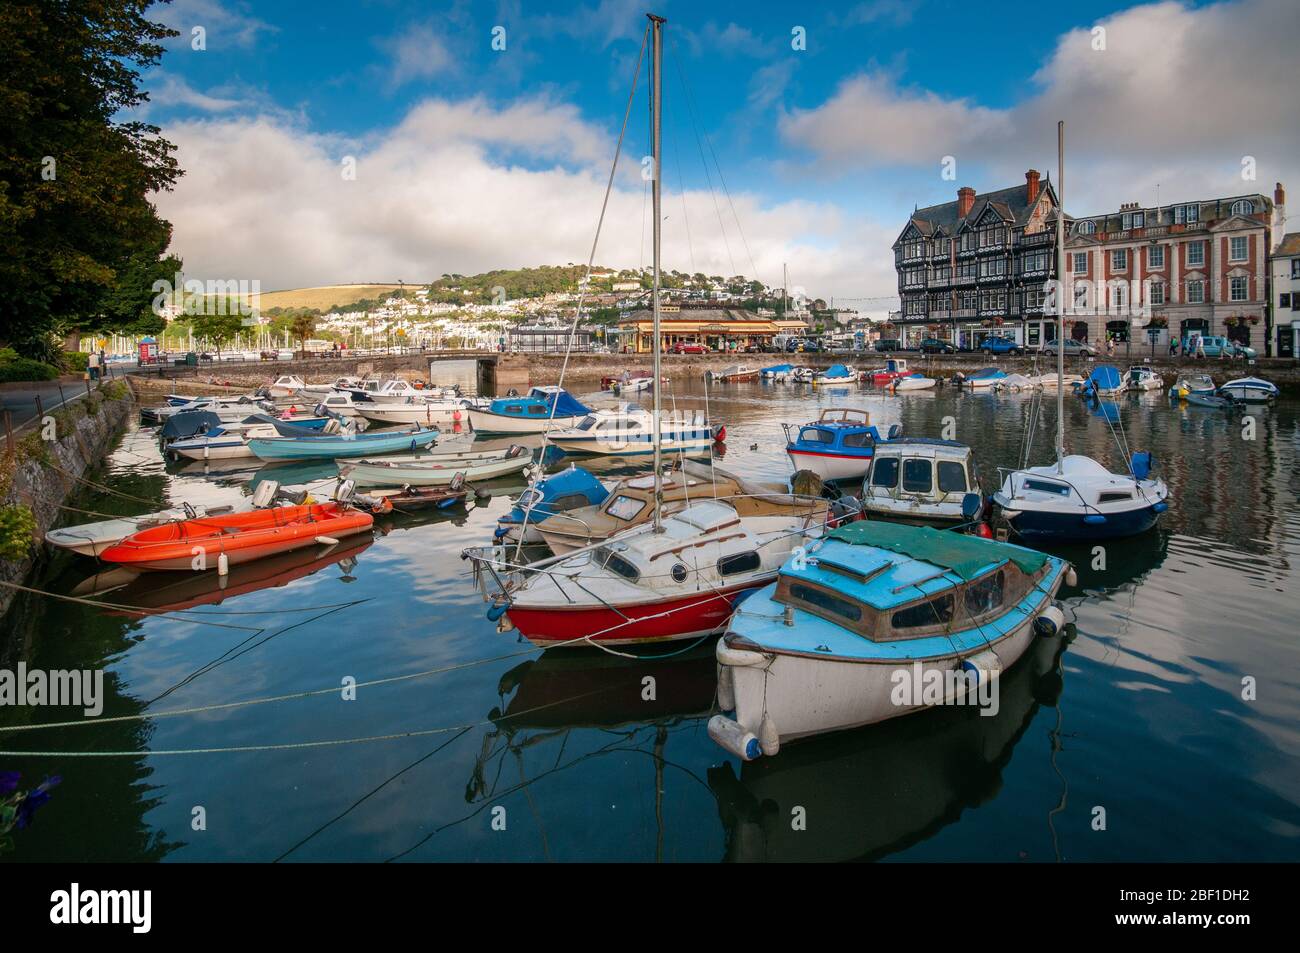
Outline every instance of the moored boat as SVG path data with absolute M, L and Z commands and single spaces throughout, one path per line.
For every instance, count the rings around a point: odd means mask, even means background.
M 844 386 L 857 382 L 857 374 L 851 367 L 841 364 L 834 364 L 822 372 L 816 374 L 812 379 L 813 385 L 826 386 Z
M 528 566 L 503 578 L 498 567 L 493 574 L 505 584 L 488 613 L 541 648 L 587 645 L 628 645 L 704 637 L 724 627 L 735 603 L 772 579 L 783 560 L 809 536 L 820 534 L 826 501 L 810 501 L 802 513 L 741 517 L 731 501 L 705 499 L 662 519 L 660 532 L 649 522 L 596 546 Z
M 286 460 L 321 459 L 413 451 L 431 445 L 440 434 L 436 428 L 391 432 L 339 434 L 332 435 L 252 438 L 248 442 L 249 449 L 258 457 L 266 461 Z
M 1124 376 L 1124 389 L 1138 392 L 1145 392 L 1163 389 L 1163 379 L 1152 369 L 1142 365 L 1135 365 L 1130 367 Z
M 1280 390 L 1272 383 L 1256 377 L 1244 377 L 1227 382 L 1219 388 L 1218 393 L 1239 402 L 1254 404 L 1261 404 L 1271 402 L 1279 396 Z
M 989 367 L 975 372 L 968 376 L 958 374 L 955 379 L 956 385 L 974 389 L 992 388 L 1008 376 L 1006 372 L 997 368 Z
M 869 516 L 925 525 L 953 526 L 967 521 L 966 496 L 979 493 L 978 477 L 971 447 L 957 442 L 930 438 L 902 437 L 878 445 L 862 487 L 861 501 L 864 512 Z
M 466 481 L 486 480 L 521 472 L 532 464 L 532 455 L 524 447 L 513 447 L 508 451 L 486 458 L 464 460 L 431 458 L 419 461 L 396 461 L 389 459 L 337 459 L 340 477 L 351 479 L 359 487 L 441 486 L 450 484 L 457 475 L 463 474 Z
M 589 506 L 599 506 L 609 496 L 609 490 L 587 470 L 573 465 L 566 469 L 536 481 L 517 499 L 509 512 L 498 520 L 494 538 L 508 542 L 539 543 L 544 541 L 537 524 L 553 515 Z
M 472 408 L 468 411 L 471 428 L 478 433 L 499 434 L 521 434 L 540 433 L 573 427 L 592 411 L 565 391 L 557 387 L 534 387 L 526 397 L 507 397 L 493 400 L 487 408 Z
M 295 506 L 274 507 L 224 515 L 199 517 L 171 522 L 136 532 L 100 553 L 100 559 L 136 569 L 201 571 L 220 566 L 222 559 L 228 564 L 237 564 L 318 544 L 335 544 L 340 538 L 368 531 L 374 523 L 371 515 L 336 502 Z
M 743 364 L 727 366 L 720 371 L 706 370 L 705 377 L 707 381 L 723 383 L 734 383 L 756 380 L 760 373 L 759 369 Z
M 868 378 L 872 384 L 878 387 L 884 387 L 899 378 L 907 377 L 911 373 L 908 369 L 907 360 L 895 358 L 887 360 L 884 367 L 867 372 Z
M 569 453 L 629 456 L 655 452 L 655 419 L 651 413 L 634 404 L 624 404 L 614 410 L 595 410 L 571 428 L 551 431 L 549 443 Z M 706 453 L 714 442 L 715 432 L 701 411 L 664 411 L 659 416 L 659 445 L 663 453 Z
M 890 424 L 883 433 L 872 423 L 868 411 L 852 408 L 825 408 L 817 420 L 801 426 L 792 436 L 790 424 L 783 424 L 787 439 L 786 451 L 796 471 L 810 470 L 826 481 L 859 480 L 866 474 L 876 444 L 901 435 L 901 424 Z
M 893 378 L 887 386 L 895 392 L 902 392 L 933 389 L 937 384 L 937 380 L 927 377 L 919 372 L 915 372 L 907 375 Z
M 865 521 L 838 528 L 782 567 L 776 581 L 741 604 L 715 651 L 719 665 L 719 707 L 735 716 L 716 715 L 709 723 L 710 736 L 727 750 L 745 760 L 776 754 L 782 745 L 801 738 L 876 723 L 938 705 L 993 705 L 992 684 L 1021 657 L 1038 633 L 1055 634 L 1065 622 L 1053 599 L 1072 569 L 1063 559 L 1010 544 L 923 527 Z

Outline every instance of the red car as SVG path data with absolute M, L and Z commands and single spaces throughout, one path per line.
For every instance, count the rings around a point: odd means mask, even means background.
M 705 345 L 695 342 L 683 342 L 679 341 L 672 346 L 671 351 L 676 354 L 703 354 L 708 353 L 708 349 Z

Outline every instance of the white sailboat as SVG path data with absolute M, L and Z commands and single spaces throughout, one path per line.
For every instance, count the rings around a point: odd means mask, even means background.
M 1115 474 L 1088 456 L 1065 453 L 1064 418 L 1064 387 L 1057 387 L 1056 462 L 1047 466 L 1027 467 L 1010 472 L 993 499 L 1005 524 L 1022 539 L 1032 542 L 1081 539 L 1110 539 L 1134 535 L 1151 528 L 1167 507 L 1168 488 L 1162 480 L 1150 476 L 1153 460 L 1149 453 L 1132 454 L 1129 474 Z M 1058 320 L 1058 340 L 1064 340 L 1065 269 L 1063 191 L 1063 122 L 1058 124 L 1057 288 L 1055 298 Z M 1057 380 L 1064 380 L 1064 348 L 1057 348 Z
M 465 551 L 481 581 L 487 572 L 498 583 L 488 615 L 504 630 L 515 629 L 539 647 L 641 644 L 705 636 L 724 627 L 736 601 L 774 579 L 784 559 L 809 536 L 820 536 L 829 515 L 825 499 L 801 501 L 787 494 L 770 494 L 772 506 L 760 505 L 753 516 L 741 516 L 735 502 L 704 498 L 665 518 L 663 482 L 664 419 L 660 388 L 654 388 L 651 418 L 653 454 L 653 520 L 571 553 L 531 565 L 513 565 L 498 547 Z M 653 283 L 653 379 L 661 378 L 661 128 L 662 120 L 661 75 L 663 18 L 649 14 L 652 49 L 652 123 Z

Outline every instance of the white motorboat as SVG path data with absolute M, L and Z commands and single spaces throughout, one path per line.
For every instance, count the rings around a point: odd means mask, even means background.
M 1256 377 L 1244 377 L 1227 382 L 1219 388 L 1219 394 L 1240 402 L 1256 404 L 1268 403 L 1276 399 L 1281 391 L 1272 383 Z
M 532 464 L 532 455 L 524 447 L 513 447 L 508 451 L 484 458 L 469 458 L 439 457 L 435 455 L 397 460 L 382 458 L 336 459 L 340 478 L 351 479 L 358 487 L 422 487 L 448 485 L 457 474 L 463 474 L 466 481 L 487 480 L 524 471 Z
M 901 392 L 933 389 L 937 384 L 936 379 L 927 377 L 920 373 L 915 373 L 907 376 L 895 378 L 889 386 L 894 392 Z
M 306 389 L 306 385 L 302 378 L 296 375 L 282 375 L 265 388 L 266 395 L 273 398 L 284 398 L 297 397 Z
M 654 415 L 635 404 L 626 403 L 613 410 L 595 410 L 573 428 L 551 431 L 549 438 L 551 444 L 569 453 L 628 456 L 655 452 Z M 696 453 L 708 451 L 714 443 L 714 431 L 701 411 L 667 411 L 660 414 L 659 431 L 660 449 L 665 453 Z
M 357 413 L 367 419 L 383 424 L 408 424 L 415 423 L 437 426 L 444 429 L 452 429 L 459 425 L 469 427 L 469 408 L 480 405 L 469 399 L 448 399 L 432 401 L 412 397 L 397 402 L 363 401 L 354 405 Z
M 526 397 L 510 396 L 493 400 L 487 408 L 469 408 L 469 418 L 472 429 L 479 433 L 514 435 L 540 433 L 574 427 L 593 411 L 567 392 L 556 386 L 534 386 Z
M 1035 378 L 1017 373 L 1011 374 L 995 383 L 995 388 L 1000 392 L 1017 392 L 1037 390 L 1041 385 Z
M 1143 392 L 1162 390 L 1164 386 L 1162 378 L 1151 368 L 1141 365 L 1134 365 L 1129 368 L 1124 376 L 1124 390 Z
M 967 494 L 979 494 L 979 484 L 971 448 L 961 443 L 931 438 L 903 437 L 879 444 L 876 448 L 869 473 L 863 483 L 861 499 L 863 509 L 869 516 L 927 525 L 952 526 L 968 521 L 964 510 Z
M 1170 398 L 1182 400 L 1193 394 L 1204 396 L 1212 396 L 1216 394 L 1217 388 L 1213 380 L 1208 374 L 1181 374 L 1168 391 Z

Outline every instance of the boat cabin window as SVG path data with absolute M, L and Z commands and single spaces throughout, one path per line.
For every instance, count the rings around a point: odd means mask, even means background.
M 517 506 L 525 509 L 542 502 L 543 496 L 536 488 L 531 488 L 522 493 L 517 502 Z
M 1112 491 L 1099 493 L 1098 504 L 1120 501 L 1127 501 L 1133 499 L 1133 494 L 1129 491 Z
M 639 572 L 633 563 L 611 551 L 603 551 L 604 560 L 603 564 L 605 568 L 618 575 L 634 582 L 639 579 Z
M 505 408 L 505 412 L 509 414 L 519 414 L 523 412 L 522 405 L 509 405 Z
M 947 594 L 897 611 L 893 613 L 891 622 L 894 629 L 911 628 L 946 624 L 953 619 L 954 601 L 952 594 Z
M 850 433 L 845 435 L 842 442 L 844 447 L 851 448 L 860 448 L 872 446 L 873 440 L 872 435 L 868 430 L 855 433 Z
M 854 622 L 860 621 L 862 617 L 862 606 L 854 602 L 818 588 L 793 582 L 789 590 L 790 597 L 816 610 L 819 615 L 830 615 Z
M 596 418 L 592 415 L 588 415 L 577 425 L 576 429 L 583 430 L 589 430 L 597 423 Z
M 553 511 L 561 512 L 588 505 L 588 500 L 582 493 L 574 493 L 558 497 L 550 505 Z
M 1032 490 L 1056 494 L 1063 496 L 1069 496 L 1070 490 L 1068 486 L 1052 482 L 1032 479 L 1026 479 L 1023 484 L 1023 489 Z
M 871 473 L 871 487 L 894 488 L 898 481 L 899 460 L 895 457 L 877 457 L 874 461 Z
M 967 612 L 970 616 L 978 616 L 991 611 L 1002 605 L 1005 589 L 1005 575 L 1003 571 L 998 571 L 973 582 L 967 588 L 965 594 L 965 604 Z
M 830 444 L 834 442 L 834 435 L 832 431 L 813 427 L 807 427 L 800 430 L 799 440 L 802 442 Z
M 930 493 L 933 487 L 933 474 L 931 460 L 923 458 L 906 458 L 903 463 L 902 487 L 904 491 L 916 493 Z
M 611 516 L 617 519 L 627 521 L 635 519 L 646 506 L 646 501 L 641 499 L 620 494 L 612 500 L 606 507 L 606 512 Z
M 938 474 L 938 483 L 940 491 L 944 493 L 964 492 L 968 489 L 965 468 L 961 463 L 950 461 L 939 461 L 937 466 Z
M 546 407 L 535 405 L 530 405 L 528 408 L 528 413 L 535 415 L 547 415 L 549 412 Z
M 726 576 L 744 572 L 750 572 L 758 570 L 761 565 L 761 560 L 756 550 L 723 556 L 717 560 L 717 569 L 720 575 Z

